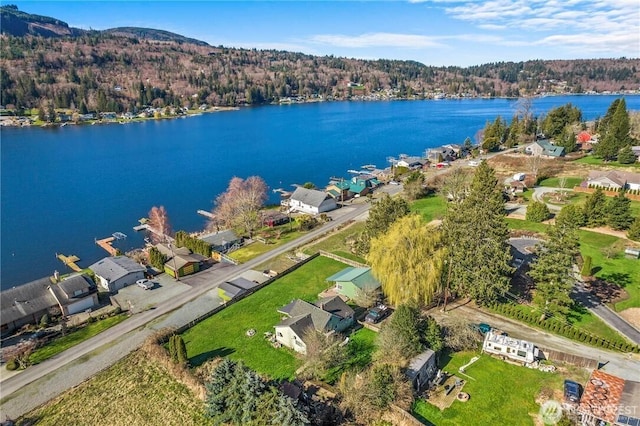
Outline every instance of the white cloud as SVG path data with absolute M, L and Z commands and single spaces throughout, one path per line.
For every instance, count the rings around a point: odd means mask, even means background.
M 422 35 L 390 33 L 367 33 L 354 36 L 335 34 L 323 34 L 312 36 L 310 41 L 314 43 L 336 46 L 336 47 L 355 48 L 386 47 L 390 47 L 416 49 L 431 47 L 442 47 L 443 45 L 434 37 L 430 37 Z

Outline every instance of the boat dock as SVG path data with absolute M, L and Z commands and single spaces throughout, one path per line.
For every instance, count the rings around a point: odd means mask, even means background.
M 214 218 L 215 220 L 215 215 L 212 213 L 208 211 L 202 210 L 197 210 L 197 213 L 201 215 L 202 216 L 206 217 L 213 220 Z
M 76 264 L 80 259 L 76 256 L 74 255 L 66 256 L 62 254 L 56 254 L 56 257 L 72 270 L 76 272 L 80 272 L 83 270 Z
M 138 232 L 141 231 L 149 229 L 149 225 L 145 223 L 133 227 L 134 231 Z
M 117 238 L 113 237 L 109 237 L 95 241 L 96 244 L 105 250 L 112 256 L 116 256 L 117 254 L 117 249 L 112 246 L 113 241 Z

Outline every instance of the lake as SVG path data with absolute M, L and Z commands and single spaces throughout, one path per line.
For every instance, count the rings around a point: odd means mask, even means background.
M 3 289 L 53 274 L 54 270 L 68 272 L 63 264 L 55 258 L 56 253 L 80 256 L 79 266 L 86 267 L 108 254 L 93 242 L 117 232 L 128 234 L 114 245 L 124 251 L 143 245 L 143 236 L 131 229 L 155 205 L 166 207 L 174 230 L 196 231 L 203 228 L 207 221 L 195 212 L 199 209 L 210 210 L 217 195 L 224 191 L 231 177 L 261 176 L 271 188 L 294 189 L 290 184 L 312 182 L 318 186 L 326 185 L 330 176 L 349 176 L 345 171 L 366 164 L 387 167 L 387 157 L 400 154 L 421 155 L 427 148 L 449 143 L 461 143 L 499 115 L 509 120 L 515 111 L 516 100 L 493 99 L 376 102 L 334 102 L 281 106 L 270 106 L 207 114 L 181 119 L 150 121 L 120 125 L 66 126 L 54 129 L 30 128 L 1 128 L 1 285 Z M 602 116 L 616 96 L 560 96 L 539 98 L 533 101 L 536 116 L 568 102 L 580 107 L 586 120 Z M 640 96 L 626 96 L 628 110 L 640 110 Z M 270 202 L 278 202 L 277 194 L 270 192 Z

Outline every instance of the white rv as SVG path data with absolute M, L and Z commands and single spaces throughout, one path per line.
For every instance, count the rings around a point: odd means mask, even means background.
M 523 340 L 515 339 L 505 335 L 499 334 L 491 330 L 485 336 L 483 347 L 484 352 L 497 355 L 508 358 L 512 360 L 529 364 L 535 362 L 539 357 L 539 352 L 537 347 L 532 343 Z

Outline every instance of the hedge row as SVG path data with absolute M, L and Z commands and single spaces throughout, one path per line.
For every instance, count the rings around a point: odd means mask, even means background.
M 622 340 L 610 341 L 582 330 L 577 329 L 559 321 L 552 319 L 541 320 L 541 314 L 524 312 L 513 304 L 494 304 L 491 309 L 503 315 L 549 331 L 562 336 L 587 344 L 626 353 L 631 352 L 640 353 L 640 346 Z
M 588 188 L 593 189 L 602 189 L 603 191 L 616 192 L 621 192 L 623 188 L 616 188 L 604 187 L 600 185 L 592 184 L 588 184 Z M 640 189 L 627 189 L 625 190 L 626 194 L 636 195 L 640 195 Z

